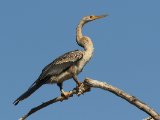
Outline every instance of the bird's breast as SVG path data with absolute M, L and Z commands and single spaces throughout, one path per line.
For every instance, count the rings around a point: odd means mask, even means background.
M 88 63 L 92 56 L 92 54 L 85 53 L 82 59 L 78 61 L 80 62 L 77 63 L 77 71 L 78 73 L 82 71 L 85 65 Z

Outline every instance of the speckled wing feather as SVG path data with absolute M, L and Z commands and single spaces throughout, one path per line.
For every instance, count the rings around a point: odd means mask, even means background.
M 28 97 L 46 82 L 51 76 L 60 74 L 60 73 L 64 71 L 74 64 L 76 64 L 83 56 L 83 52 L 81 51 L 75 50 L 77 51 L 72 51 L 65 54 L 56 59 L 51 63 L 46 66 L 42 71 L 41 75 L 39 77 L 29 88 L 29 89 L 18 98 L 14 101 L 15 106 L 16 105 L 22 100 L 23 100 Z
M 74 51 L 73 51 L 66 53 L 63 55 L 54 60 L 54 61 L 46 66 L 42 71 L 41 76 L 40 74 L 39 79 L 43 79 L 48 76 L 57 75 L 61 73 L 62 72 L 67 69 L 74 64 L 76 64 L 78 60 L 79 61 L 83 56 L 83 51 L 76 50 Z

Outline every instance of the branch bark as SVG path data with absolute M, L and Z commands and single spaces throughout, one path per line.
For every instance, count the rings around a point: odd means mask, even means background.
M 81 85 L 79 89 L 80 90 L 78 90 L 74 88 L 73 90 L 69 91 L 70 95 L 69 98 L 73 96 L 75 94 L 77 94 L 79 96 L 82 94 L 86 93 L 84 92 L 89 92 L 91 88 L 99 88 L 104 90 L 109 91 L 117 96 L 122 98 L 123 99 L 127 101 L 138 108 L 146 113 L 150 116 L 152 116 L 143 120 L 160 120 L 160 115 L 154 110 L 146 104 L 143 102 L 137 99 L 136 97 L 132 96 L 117 88 L 104 82 L 102 82 L 88 78 L 87 77 Z M 60 101 L 62 102 L 64 100 L 69 100 L 62 96 L 58 97 L 57 97 L 53 99 L 43 103 L 40 105 L 31 109 L 28 113 L 18 120 L 25 120 L 27 117 L 41 109 L 48 106 L 49 105 Z

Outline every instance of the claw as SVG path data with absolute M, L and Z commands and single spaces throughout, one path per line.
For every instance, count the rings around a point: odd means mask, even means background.
M 61 96 L 65 98 L 66 99 L 68 99 L 70 96 L 70 92 L 66 92 L 62 91 L 61 94 Z
M 77 87 L 80 87 L 82 84 L 82 82 L 78 82 L 77 85 Z
M 75 89 L 77 92 L 78 94 L 80 92 L 80 88 L 82 84 L 82 83 L 78 81 L 77 84 L 76 88 Z
M 83 83 L 79 82 L 78 83 L 76 87 L 78 97 L 79 96 L 82 94 L 83 94 L 83 93 L 81 89 L 83 87 Z

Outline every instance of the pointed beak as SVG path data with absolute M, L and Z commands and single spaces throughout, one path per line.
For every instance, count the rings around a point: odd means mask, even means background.
M 106 14 L 105 15 L 95 16 L 94 16 L 93 20 L 103 18 L 109 15 Z

